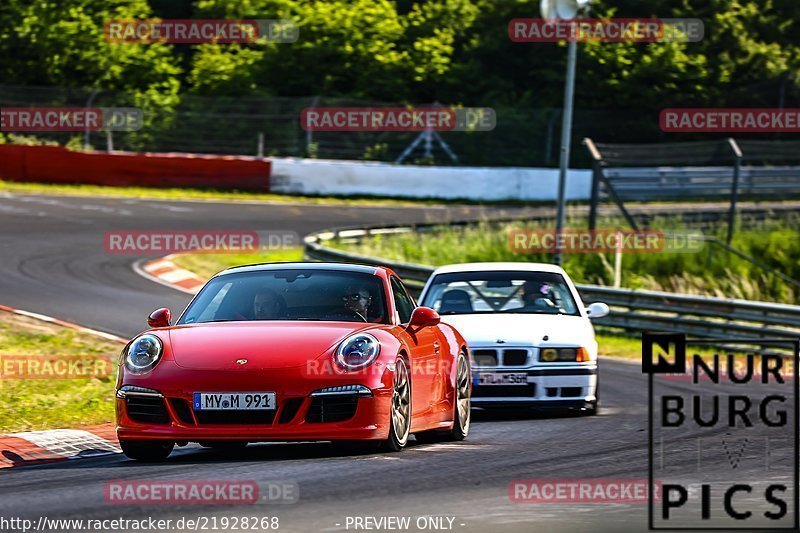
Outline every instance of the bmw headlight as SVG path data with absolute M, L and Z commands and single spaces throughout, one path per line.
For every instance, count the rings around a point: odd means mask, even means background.
M 380 344 L 378 340 L 371 335 L 364 333 L 360 333 L 347 338 L 341 343 L 336 352 L 335 359 L 338 364 L 348 370 L 353 370 L 365 367 L 373 363 L 380 353 Z
M 163 345 L 161 340 L 157 336 L 150 334 L 145 334 L 137 338 L 130 344 L 125 357 L 125 365 L 127 369 L 133 373 L 143 373 L 153 368 L 160 359 L 163 352 Z
M 591 361 L 588 351 L 582 347 L 576 348 L 544 348 L 540 350 L 540 362 L 587 362 Z

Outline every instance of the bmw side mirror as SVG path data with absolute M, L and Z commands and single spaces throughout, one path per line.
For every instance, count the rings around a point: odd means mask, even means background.
M 606 316 L 610 313 L 610 309 L 608 305 L 600 302 L 596 302 L 589 305 L 586 309 L 587 316 L 591 319 L 600 318 Z
M 152 312 L 149 316 L 147 320 L 148 325 L 152 328 L 166 327 L 170 326 L 171 314 L 170 310 L 167 308 L 161 308 Z

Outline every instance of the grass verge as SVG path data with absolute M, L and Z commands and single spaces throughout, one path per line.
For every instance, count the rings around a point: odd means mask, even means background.
M 107 369 L 110 374 L 116 373 L 116 360 L 122 345 L 61 326 L 7 312 L 0 311 L 0 370 L 0 390 L 3 400 L 0 404 L 0 433 L 59 428 L 73 428 L 111 422 L 114 418 L 115 376 L 81 378 L 69 377 L 55 378 L 42 377 L 60 374 L 58 366 L 45 366 L 46 362 L 54 363 L 62 356 L 71 356 L 95 365 L 96 369 Z M 28 378 L 19 379 L 21 368 L 29 368 Z
M 599 351 L 602 356 L 617 358 L 634 360 L 640 362 L 642 357 L 641 338 L 617 334 L 605 329 L 601 329 L 595 333 L 599 347 Z M 709 360 L 719 351 L 707 346 L 693 345 L 687 345 L 687 355 L 694 354 L 700 354 L 704 359 Z
M 263 253 L 231 254 L 210 254 L 206 253 L 188 254 L 182 254 L 175 256 L 172 260 L 176 265 L 192 272 L 204 279 L 208 279 L 220 271 L 230 267 L 267 262 L 298 262 L 303 260 L 303 247 L 293 247 L 280 250 L 275 250 Z

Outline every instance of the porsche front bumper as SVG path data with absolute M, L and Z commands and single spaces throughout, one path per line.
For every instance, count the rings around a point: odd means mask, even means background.
M 147 388 L 156 394 L 134 390 L 116 398 L 118 439 L 134 440 L 208 441 L 213 440 L 278 441 L 343 440 L 384 440 L 388 437 L 392 374 L 377 367 L 369 372 L 338 375 L 311 375 L 302 368 L 293 368 L 244 372 L 192 370 L 181 368 L 171 361 L 162 361 L 150 377 L 126 376 L 122 386 Z M 275 392 L 277 409 L 250 411 L 206 411 L 193 409 L 194 392 Z

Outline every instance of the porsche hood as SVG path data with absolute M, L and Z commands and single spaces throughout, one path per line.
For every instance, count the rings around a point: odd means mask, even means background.
M 351 334 L 371 328 L 373 324 L 341 322 L 307 322 L 264 321 L 260 322 L 235 322 L 198 324 L 175 327 L 169 330 L 169 342 L 175 363 L 180 367 L 196 370 L 226 370 L 240 368 L 249 370 L 272 369 L 302 366 L 324 354 Z M 247 363 L 236 363 L 244 359 Z

